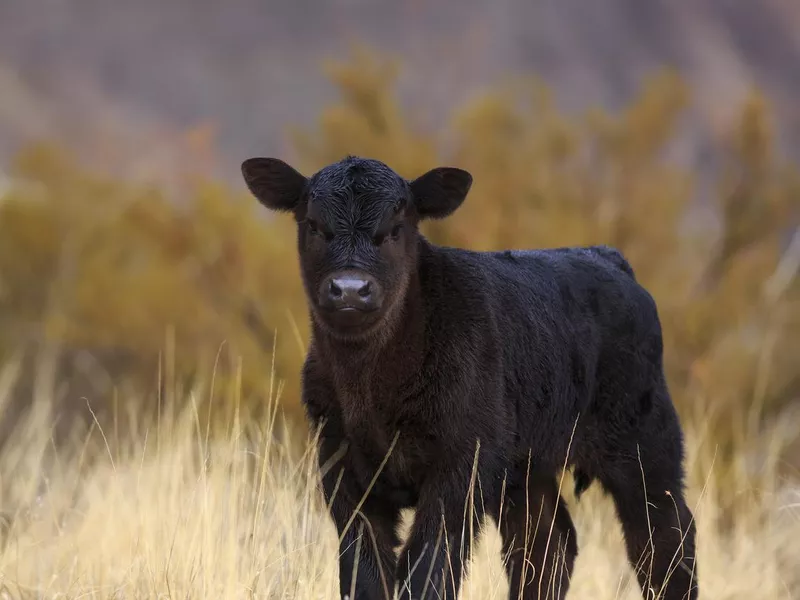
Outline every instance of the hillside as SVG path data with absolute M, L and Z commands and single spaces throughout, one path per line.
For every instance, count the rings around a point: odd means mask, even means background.
M 145 148 L 165 149 L 165 131 L 206 122 L 214 123 L 228 176 L 245 154 L 283 152 L 286 125 L 309 123 L 334 92 L 320 71 L 321 59 L 342 56 L 352 41 L 365 42 L 402 60 L 401 94 L 421 127 L 434 126 L 462 99 L 520 72 L 536 74 L 551 86 L 561 106 L 577 110 L 598 103 L 613 107 L 629 99 L 643 79 L 656 68 L 675 67 L 693 86 L 698 118 L 687 126 L 692 133 L 712 131 L 734 111 L 750 84 L 762 86 L 776 106 L 783 143 L 796 151 L 800 146 L 800 95 L 800 4 L 789 0 L 763 0 L 759 2 L 642 0 L 566 0 L 532 3 L 525 0 L 466 1 L 376 0 L 257 0 L 140 2 L 4 0 L 0 5 L 0 161 L 8 158 L 21 142 L 44 136 L 67 140 L 86 149 L 97 135 L 114 142 L 127 160 L 141 159 Z M 691 157 L 702 158 L 700 145 Z

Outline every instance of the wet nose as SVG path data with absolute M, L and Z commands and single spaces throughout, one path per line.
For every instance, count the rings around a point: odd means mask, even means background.
M 330 280 L 327 291 L 329 302 L 338 310 L 346 309 L 367 310 L 373 305 L 373 285 L 369 280 L 355 277 L 341 277 Z

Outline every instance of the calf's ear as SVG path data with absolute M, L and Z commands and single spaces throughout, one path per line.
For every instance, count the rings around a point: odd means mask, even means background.
M 472 184 L 472 177 L 469 172 L 455 167 L 437 167 L 409 182 L 417 212 L 422 219 L 438 219 L 446 217 L 455 211 L 463 202 Z
M 292 167 L 279 159 L 255 157 L 245 160 L 241 166 L 242 175 L 249 190 L 263 205 L 274 211 L 284 212 L 292 210 L 296 207 L 308 179 Z

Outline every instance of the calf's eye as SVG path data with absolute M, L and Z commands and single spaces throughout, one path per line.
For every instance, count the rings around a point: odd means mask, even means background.
M 388 234 L 379 234 L 373 238 L 373 243 L 379 246 L 391 240 L 397 240 L 403 228 L 403 224 L 397 224 L 392 228 Z
M 317 234 L 319 233 L 319 229 L 315 221 L 311 220 L 312 219 L 307 219 L 306 221 L 306 225 L 308 229 L 311 234 Z

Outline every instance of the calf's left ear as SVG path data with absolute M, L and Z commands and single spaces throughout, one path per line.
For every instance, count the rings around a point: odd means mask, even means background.
M 272 210 L 283 212 L 292 210 L 296 207 L 308 179 L 285 162 L 275 158 L 262 158 L 258 157 L 245 160 L 241 166 L 242 175 L 249 190 L 263 205 Z
M 472 177 L 469 172 L 455 167 L 437 167 L 409 182 L 417 212 L 422 219 L 438 219 L 446 217 L 455 211 L 463 202 L 472 185 Z

